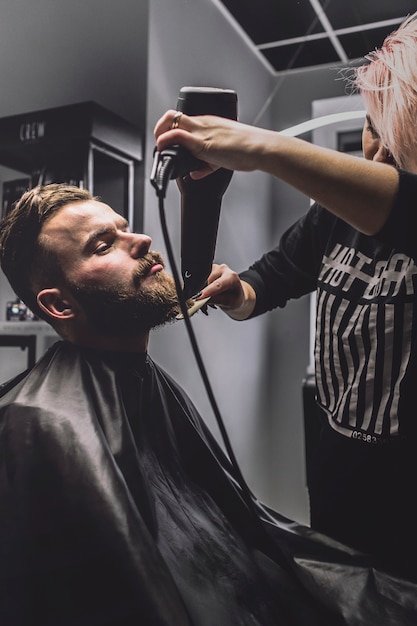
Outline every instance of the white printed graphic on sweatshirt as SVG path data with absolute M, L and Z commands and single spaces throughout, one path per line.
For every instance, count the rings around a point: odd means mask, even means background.
M 330 425 L 336 430 L 348 436 L 372 443 L 376 443 L 398 434 L 398 405 L 401 385 L 410 356 L 411 336 L 413 314 L 414 278 L 417 274 L 417 267 L 412 259 L 401 253 L 392 254 L 388 259 L 375 262 L 353 248 L 337 245 L 329 256 L 324 258 L 319 280 L 317 303 L 316 354 L 316 372 L 318 400 L 328 416 Z

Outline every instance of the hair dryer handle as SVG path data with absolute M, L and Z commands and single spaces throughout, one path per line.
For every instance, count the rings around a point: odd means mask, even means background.
M 181 193 L 181 267 L 184 297 L 188 298 L 197 294 L 205 284 L 211 270 L 215 252 L 220 214 L 222 198 L 230 182 L 233 172 L 225 169 L 219 169 L 208 177 L 197 181 L 193 180 L 188 176 L 176 180 Z

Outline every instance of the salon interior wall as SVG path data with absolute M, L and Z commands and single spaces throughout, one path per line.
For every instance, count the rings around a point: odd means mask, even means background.
M 268 70 L 226 18 L 215 0 L 150 0 L 150 11 L 148 115 L 149 120 L 148 157 L 152 148 L 152 125 L 167 108 L 175 108 L 179 90 L 183 86 L 208 86 L 235 89 L 238 95 L 238 113 L 241 121 L 252 122 L 271 91 L 272 78 Z M 267 340 L 265 336 L 265 320 L 254 320 L 243 324 L 235 322 L 218 310 L 209 309 L 209 315 L 198 312 L 191 320 L 203 362 L 219 409 L 241 468 L 248 482 L 259 496 L 268 490 L 269 474 L 267 445 L 263 438 L 265 417 L 260 410 L 263 370 L 263 347 Z M 242 175 L 235 173 L 222 202 L 215 261 L 227 263 L 236 270 L 243 269 L 249 260 L 256 258 L 264 249 L 268 236 L 268 219 L 272 186 L 267 177 L 259 173 Z M 149 349 L 154 358 L 181 382 L 217 436 L 219 431 L 183 322 L 153 332 Z M 169 185 L 165 205 L 169 233 L 176 256 L 177 266 L 180 267 L 180 194 L 173 180 Z M 155 249 L 166 250 L 162 237 L 156 195 L 149 185 L 146 198 L 145 229 L 153 235 Z M 268 111 L 261 122 L 269 126 L 270 120 Z
M 144 127 L 146 118 L 146 100 L 149 0 L 78 0 L 17 0 L 13 2 L 2 2 L 0 12 L 0 79 L 1 85 L 0 118 L 85 101 L 95 101 L 135 124 Z M 5 320 L 6 301 L 14 296 L 4 276 L 0 271 L 0 321 Z M 19 177 L 19 173 L 0 167 L 0 190 L 3 181 Z
M 3 87 L 0 102 L 0 117 L 93 99 L 136 124 L 146 124 L 146 171 L 150 171 L 153 145 L 152 130 L 155 121 L 167 108 L 175 106 L 179 88 L 184 85 L 207 85 L 237 89 L 240 121 L 280 129 L 310 118 L 311 100 L 343 93 L 343 88 L 329 69 L 285 75 L 284 79 L 272 75 L 241 34 L 227 20 L 216 0 L 110 0 L 103 5 L 102 0 L 20 0 L 2 5 L 0 25 L 0 73 Z M 199 312 L 191 320 L 210 383 L 243 473 L 256 495 L 288 516 L 306 522 L 307 514 L 304 474 L 301 385 L 308 361 L 308 300 L 291 304 L 289 308 L 243 323 L 234 322 L 219 311 L 210 309 L 208 317 Z M 275 242 L 281 230 L 306 209 L 309 201 L 260 173 L 235 174 L 223 201 L 215 260 L 241 270 Z M 154 331 L 150 344 L 150 355 L 181 382 L 221 441 L 216 422 L 182 322 Z M 145 186 L 145 231 L 153 236 L 155 249 L 165 250 L 154 191 L 148 182 Z M 172 181 L 166 199 L 167 223 L 178 260 L 180 219 L 178 190 Z M 0 276 L 0 316 L 10 292 L 4 277 Z M 0 182 L 10 174 L 0 167 Z
M 238 460 L 246 480 L 257 496 L 286 515 L 302 522 L 308 521 L 308 502 L 306 494 L 303 435 L 302 386 L 309 358 L 309 301 L 308 297 L 291 305 L 284 311 L 277 311 L 248 322 L 234 322 L 220 311 L 210 309 L 207 317 L 200 312 L 192 318 L 192 324 L 214 395 Z M 151 124 L 168 108 L 175 108 L 178 91 L 184 85 L 206 85 L 236 89 L 238 95 L 240 121 L 280 130 L 311 118 L 311 100 L 342 94 L 344 89 L 332 68 L 296 73 L 290 77 L 273 75 L 241 34 L 224 16 L 215 0 L 150 0 L 150 34 L 148 112 L 149 125 L 148 158 L 152 147 Z M 223 199 L 215 261 L 228 263 L 233 269 L 240 270 L 276 243 L 279 233 L 307 209 L 310 201 L 260 173 L 236 173 Z M 150 345 L 151 352 L 184 386 L 216 433 L 216 423 L 183 324 L 177 324 L 153 333 Z M 180 195 L 173 181 L 166 197 L 166 215 L 173 245 L 179 262 Z M 164 250 L 156 198 L 149 185 L 146 200 L 145 229 L 153 234 L 155 247 Z
M 308 501 L 305 484 L 304 439 L 302 385 L 310 359 L 310 296 L 291 302 L 283 309 L 276 310 L 265 316 L 266 356 L 264 369 L 267 405 L 266 409 L 270 422 L 269 435 L 272 447 L 269 459 L 269 468 L 272 475 L 275 503 L 283 503 L 286 513 L 301 521 L 308 521 Z M 272 127 L 277 130 L 289 128 L 311 118 L 313 101 L 325 98 L 337 98 L 347 94 L 346 83 L 342 78 L 344 66 L 331 65 L 305 70 L 286 72 L 276 77 L 271 104 Z M 271 235 L 271 246 L 278 238 L 294 221 L 309 209 L 310 200 L 289 186 L 274 179 L 272 192 L 273 198 L 270 214 L 269 231 Z M 312 141 L 312 134 L 303 134 L 301 138 Z

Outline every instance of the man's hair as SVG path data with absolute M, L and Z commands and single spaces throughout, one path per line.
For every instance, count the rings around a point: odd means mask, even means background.
M 43 245 L 39 236 L 43 225 L 59 210 L 70 203 L 96 199 L 87 191 L 74 186 L 63 184 L 51 184 L 43 186 L 38 186 L 24 193 L 0 223 L 0 264 L 16 295 L 39 317 L 51 323 L 50 319 L 40 308 L 37 303 L 36 296 L 40 289 L 58 286 L 63 278 L 63 270 L 60 266 L 57 253 Z
M 391 154 L 399 167 L 407 168 L 411 158 L 417 158 L 417 12 L 408 17 L 397 30 L 387 36 L 381 48 L 371 52 L 365 58 L 369 62 L 356 69 L 354 82 L 362 97 L 373 126 L 378 133 L 384 146 Z

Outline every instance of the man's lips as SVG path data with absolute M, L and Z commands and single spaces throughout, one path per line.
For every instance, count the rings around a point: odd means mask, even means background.
M 138 260 L 138 266 L 134 274 L 134 280 L 137 286 L 143 281 L 150 277 L 155 275 L 165 269 L 165 266 L 163 261 L 156 252 L 155 254 L 149 254 L 142 258 Z
M 151 268 L 148 274 L 148 275 L 152 275 L 161 271 L 164 269 L 163 265 L 159 263 L 155 263 Z
M 141 277 L 141 281 L 144 281 L 149 278 L 154 276 L 158 273 L 164 270 L 164 266 L 160 263 L 159 262 L 153 264 L 148 271 L 143 272 Z

